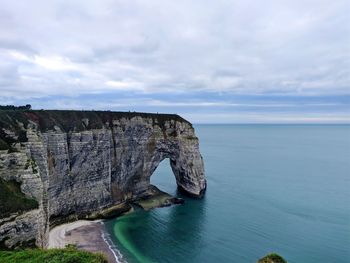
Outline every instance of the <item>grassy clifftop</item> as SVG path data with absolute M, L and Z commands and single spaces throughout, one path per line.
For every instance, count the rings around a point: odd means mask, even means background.
M 108 263 L 107 259 L 102 254 L 89 252 L 78 250 L 75 248 L 67 248 L 63 249 L 46 249 L 48 250 L 40 249 L 31 249 L 15 251 L 0 251 L 0 262 L 13 263 L 36 263 L 40 262 L 45 263 Z
M 41 130 L 44 131 L 51 129 L 56 126 L 67 132 L 73 130 L 79 130 L 101 128 L 107 122 L 111 123 L 114 120 L 124 118 L 129 119 L 136 117 L 151 118 L 161 126 L 163 126 L 164 122 L 169 120 L 173 120 L 190 123 L 178 115 L 174 114 L 143 113 L 141 112 L 123 112 L 101 111 L 86 111 L 64 110 L 0 110 L 0 127 L 9 128 L 18 125 L 18 121 L 22 123 L 26 126 L 29 120 L 38 123 Z M 89 119 L 88 123 L 83 123 L 81 119 Z

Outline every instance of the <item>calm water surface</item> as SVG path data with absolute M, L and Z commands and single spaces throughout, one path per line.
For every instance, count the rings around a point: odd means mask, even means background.
M 276 252 L 282 255 L 291 263 L 316 263 L 325 262 L 350 263 L 350 126 L 308 125 L 199 125 L 194 127 L 200 140 L 200 147 L 205 163 L 208 188 L 205 198 L 201 200 L 187 199 L 184 205 L 155 209 L 149 212 L 139 211 L 107 222 L 106 226 L 116 244 L 128 262 L 202 262 L 221 262 L 254 263 L 260 257 L 270 252 Z M 161 189 L 175 195 L 179 195 L 176 191 L 176 184 L 168 160 L 164 160 L 157 169 L 151 181 Z

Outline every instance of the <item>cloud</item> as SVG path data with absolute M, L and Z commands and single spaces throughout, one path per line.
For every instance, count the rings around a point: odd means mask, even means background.
M 113 0 L 70 1 L 52 0 L 16 1 L 0 0 L 0 89 L 2 100 L 18 103 L 31 100 L 42 106 L 40 99 L 54 101 L 57 96 L 68 98 L 80 98 L 94 94 L 106 94 L 100 99 L 105 105 L 111 95 L 120 98 L 131 96 L 142 99 L 147 97 L 149 104 L 144 107 L 177 108 L 183 107 L 202 108 L 246 107 L 252 104 L 256 107 L 277 108 L 264 101 L 261 106 L 255 101 L 236 101 L 234 97 L 247 96 L 299 96 L 303 97 L 336 96 L 350 96 L 350 34 L 349 17 L 350 3 L 346 0 L 266 1 L 240 0 L 196 1 L 167 1 L 160 0 L 146 1 L 142 0 L 130 1 Z M 81 101 L 78 107 L 88 107 L 90 101 Z M 284 103 L 273 102 L 285 109 Z M 334 102 L 322 101 L 329 104 Z
M 105 82 L 106 85 L 113 88 L 115 90 L 134 91 L 142 91 L 144 90 L 143 85 L 142 83 L 131 81 L 126 80 L 122 81 L 121 81 L 110 80 Z

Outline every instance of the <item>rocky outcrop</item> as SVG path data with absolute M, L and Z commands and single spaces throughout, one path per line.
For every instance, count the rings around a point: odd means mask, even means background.
M 279 255 L 275 253 L 271 253 L 269 254 L 264 257 L 260 259 L 259 259 L 257 263 L 286 263 L 288 262 Z
M 191 124 L 177 115 L 150 114 L 138 113 L 59 111 L 0 111 L 0 178 L 7 180 L 15 180 L 20 183 L 22 192 L 29 198 L 33 198 L 39 202 L 39 208 L 12 215 L 7 219 L 2 217 L 0 211 L 0 244 L 13 248 L 27 242 L 35 242 L 36 246 L 45 247 L 49 225 L 57 224 L 69 218 L 83 218 L 102 210 L 138 199 L 148 193 L 150 188 L 150 177 L 162 160 L 168 158 L 179 188 L 192 196 L 201 197 L 206 189 L 203 161 L 199 151 L 199 143 Z

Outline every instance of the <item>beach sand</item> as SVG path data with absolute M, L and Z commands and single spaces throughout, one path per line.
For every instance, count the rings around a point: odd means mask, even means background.
M 105 241 L 104 236 L 104 227 L 101 221 L 92 221 L 80 220 L 75 222 L 61 225 L 54 228 L 50 231 L 49 238 L 49 248 L 64 248 L 68 244 L 75 244 L 79 250 L 80 249 L 92 252 L 98 252 L 103 253 L 107 257 L 109 262 L 112 263 L 123 262 L 119 257 L 115 251 L 110 248 L 109 244 Z

